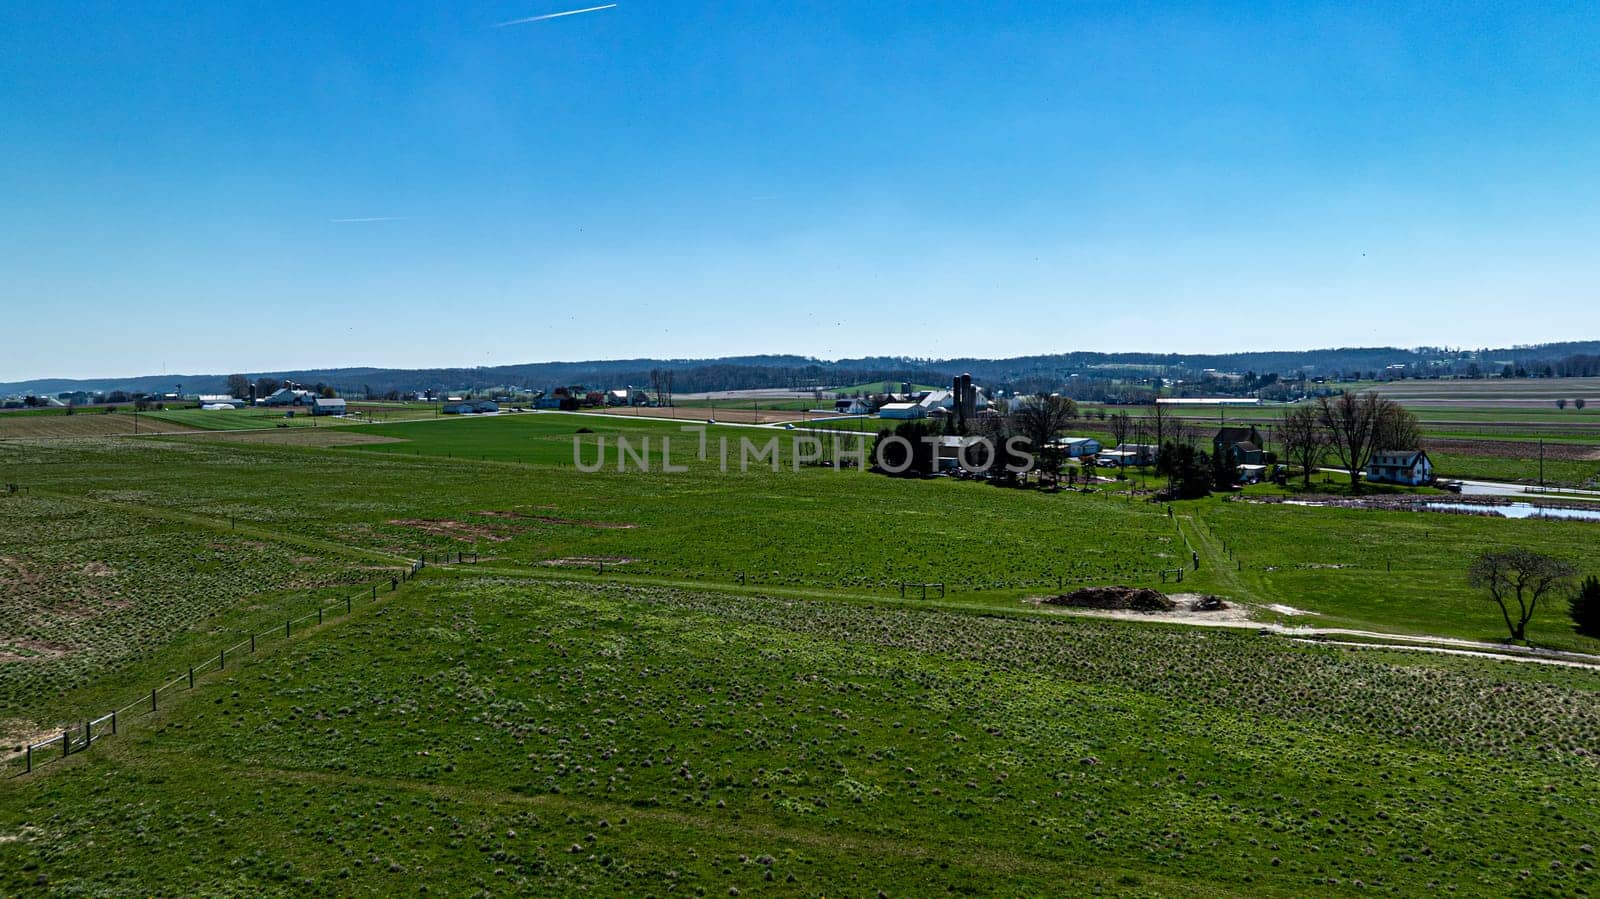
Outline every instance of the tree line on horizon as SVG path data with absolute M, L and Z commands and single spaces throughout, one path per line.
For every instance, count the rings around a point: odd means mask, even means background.
M 1376 378 L 1396 365 L 1404 377 L 1600 377 L 1600 340 L 1497 349 L 1403 348 L 1338 348 L 1217 354 L 1187 354 L 1079 352 L 994 359 L 966 358 L 938 360 L 890 356 L 828 361 L 797 356 L 763 355 L 694 360 L 638 359 L 427 369 L 336 368 L 240 374 L 246 378 L 328 385 L 344 394 L 468 390 L 510 385 L 541 389 L 553 384 L 584 384 L 607 387 L 650 385 L 652 370 L 673 369 L 678 393 L 765 388 L 798 389 L 831 388 L 884 381 L 942 384 L 964 371 L 989 387 L 1020 393 L 1063 392 L 1081 399 L 1102 399 L 1109 386 L 1147 383 L 1157 378 L 1203 381 L 1208 372 L 1260 373 L 1260 377 Z M 228 375 L 152 375 L 109 379 L 44 379 L 0 384 L 0 391 L 48 394 L 87 389 L 153 393 L 167 392 L 179 381 L 199 393 L 220 393 L 227 387 Z M 1208 386 L 1220 391 L 1229 387 L 1220 382 Z M 1136 395 L 1120 401 L 1141 402 Z

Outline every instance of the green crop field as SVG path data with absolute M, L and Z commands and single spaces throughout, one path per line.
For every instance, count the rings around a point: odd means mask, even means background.
M 701 437 L 673 422 L 547 413 L 337 426 L 338 445 L 196 436 L 0 441 L 0 505 L 0 895 L 41 887 L 71 894 L 595 893 L 624 895 L 1070 893 L 1303 895 L 1331 889 L 1474 895 L 1592 892 L 1593 848 L 1600 839 L 1600 671 L 1394 649 L 1383 633 L 1488 642 L 1503 637 L 1498 611 L 1465 583 L 1467 561 L 1487 547 L 1532 545 L 1591 568 L 1599 524 L 1202 499 L 1166 507 L 1110 489 L 1052 494 L 949 479 L 917 481 L 789 463 L 806 431 L 710 425 Z M 1064 587 L 1118 584 L 1222 595 L 1240 615 L 1239 629 L 1073 617 L 1033 602 Z M 120 733 L 24 775 L 17 747 L 123 707 Z M 377 584 L 368 601 L 216 669 L 217 650 Z M 1555 602 L 1535 616 L 1529 635 L 1544 648 L 1600 654 L 1600 640 L 1576 635 Z M 1348 629 L 1366 648 L 1318 645 L 1254 630 L 1262 624 Z M 778 441 L 784 465 L 739 468 L 739 440 Z M 192 692 L 182 684 L 149 713 L 139 697 L 210 659 Z M 647 449 L 650 471 L 617 471 L 617 438 Z M 462 557 L 387 592 L 413 558 Z M 1190 567 L 1181 586 L 1162 575 Z

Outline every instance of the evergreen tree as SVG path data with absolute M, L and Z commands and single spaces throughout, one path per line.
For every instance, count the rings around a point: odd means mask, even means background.
M 1579 634 L 1600 638 L 1600 578 L 1590 574 L 1583 582 L 1579 590 L 1575 593 L 1570 601 L 1570 615 Z

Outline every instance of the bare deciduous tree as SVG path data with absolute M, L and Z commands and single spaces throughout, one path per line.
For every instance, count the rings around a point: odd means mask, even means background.
M 1360 492 L 1362 475 L 1373 453 L 1378 450 L 1400 450 L 1416 448 L 1420 439 L 1420 433 L 1416 417 L 1397 403 L 1382 396 L 1374 390 L 1359 394 L 1344 393 L 1336 397 L 1322 397 L 1318 399 L 1317 416 L 1329 446 L 1350 478 L 1352 492 Z
M 1132 419 L 1126 411 L 1119 411 L 1110 415 L 1107 420 L 1110 431 L 1118 446 L 1122 446 L 1126 441 L 1132 429 Z
M 1284 410 L 1278 431 L 1278 437 L 1282 445 L 1285 459 L 1299 465 L 1302 470 L 1304 487 L 1310 488 L 1312 471 L 1321 463 L 1328 450 L 1326 435 L 1319 423 L 1317 409 L 1309 405 L 1301 405 Z
M 1151 413 L 1147 419 L 1150 433 L 1158 452 L 1172 436 L 1172 419 L 1168 412 L 1168 406 L 1160 402 L 1158 398 L 1154 405 Z
M 1526 549 L 1516 548 L 1482 554 L 1469 566 L 1468 583 L 1485 590 L 1501 610 L 1512 640 L 1526 640 L 1525 632 L 1539 601 L 1550 593 L 1568 588 L 1577 574 L 1576 568 L 1568 562 Z M 1514 618 L 1510 610 L 1510 605 L 1514 600 L 1519 611 Z
M 1024 401 L 1013 403 L 1009 414 L 1015 432 L 1027 438 L 1034 452 L 1039 455 L 1039 462 L 1051 470 L 1052 474 L 1059 474 L 1060 453 L 1046 451 L 1054 437 L 1078 416 L 1077 404 L 1072 400 L 1058 395 L 1039 394 Z
M 1148 444 L 1150 437 L 1147 420 L 1141 416 L 1132 420 L 1132 437 L 1135 444 L 1143 446 Z M 1147 456 L 1144 452 L 1140 452 L 1136 459 L 1142 475 L 1147 465 L 1155 461 L 1154 456 Z M 1161 444 L 1157 443 L 1155 453 L 1159 453 Z
M 657 406 L 663 406 L 667 404 L 664 401 L 664 374 L 662 369 L 656 368 L 652 368 L 649 373 L 651 387 L 651 391 L 655 396 L 655 401 Z

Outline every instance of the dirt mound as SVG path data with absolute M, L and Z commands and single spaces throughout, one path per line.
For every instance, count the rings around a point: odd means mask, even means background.
M 1106 610 L 1128 610 L 1153 612 L 1170 611 L 1176 608 L 1176 604 L 1165 595 L 1153 589 L 1122 586 L 1083 587 L 1068 593 L 1047 598 L 1043 602 L 1053 605 Z

